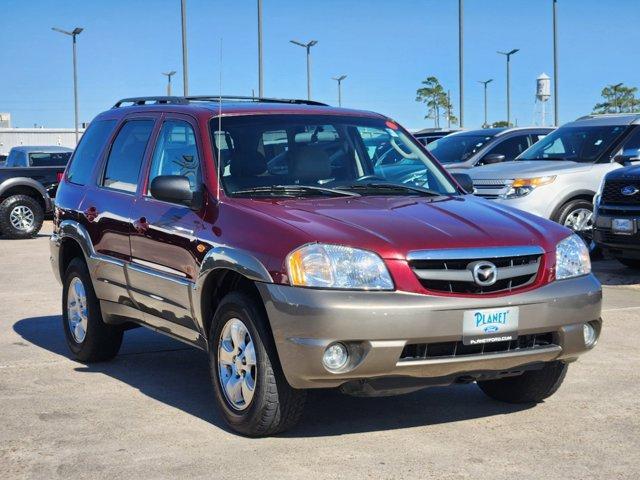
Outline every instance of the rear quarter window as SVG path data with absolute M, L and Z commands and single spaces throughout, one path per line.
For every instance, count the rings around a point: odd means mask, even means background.
M 67 180 L 72 183 L 82 185 L 86 185 L 90 179 L 93 168 L 97 161 L 116 124 L 116 120 L 103 120 L 92 122 L 89 126 L 76 149 L 72 160 L 67 172 Z

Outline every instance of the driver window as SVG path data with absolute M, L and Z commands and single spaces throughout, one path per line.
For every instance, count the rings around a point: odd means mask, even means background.
M 640 128 L 636 127 L 635 129 L 624 143 L 620 150 L 616 154 L 620 154 L 631 157 L 636 157 L 640 156 Z
M 169 120 L 164 122 L 155 147 L 149 177 L 149 186 L 155 177 L 163 175 L 173 175 L 184 176 L 188 178 L 192 192 L 198 191 L 202 182 L 200 165 L 193 127 L 188 122 L 177 120 Z
M 519 135 L 504 140 L 488 152 L 488 154 L 500 154 L 505 156 L 505 161 L 513 160 L 529 147 L 528 135 Z

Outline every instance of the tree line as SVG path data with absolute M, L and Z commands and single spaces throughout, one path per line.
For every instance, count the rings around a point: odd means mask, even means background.
M 435 128 L 451 127 L 458 124 L 458 119 L 453 113 L 453 104 L 449 93 L 435 76 L 430 76 L 421 82 L 421 86 L 416 91 L 416 101 L 425 104 L 427 111 L 424 118 L 433 120 Z M 598 114 L 619 113 L 640 113 L 640 99 L 636 95 L 639 88 L 626 86 L 622 83 L 606 85 L 601 92 L 602 101 L 594 105 L 592 113 Z M 492 127 L 504 127 L 509 126 L 506 121 L 500 120 L 488 125 L 483 125 L 483 128 Z

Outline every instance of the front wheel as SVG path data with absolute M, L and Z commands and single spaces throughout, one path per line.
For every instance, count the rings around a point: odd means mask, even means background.
M 518 376 L 477 382 L 480 389 L 487 395 L 493 399 L 509 403 L 538 403 L 554 394 L 558 390 L 564 379 L 568 368 L 566 363 L 559 361 L 556 361 L 545 364 L 542 369 L 527 371 Z
M 598 250 L 593 239 L 593 206 L 591 202 L 583 199 L 578 199 L 569 202 L 562 206 L 553 219 L 555 221 L 572 230 L 581 237 L 589 248 L 592 257 L 598 254 Z
M 210 368 L 217 403 L 227 423 L 233 430 L 248 436 L 259 436 L 272 435 L 288 429 L 295 425 L 302 413 L 305 400 L 305 391 L 291 388 L 281 370 L 274 345 L 267 326 L 267 318 L 258 302 L 243 293 L 233 292 L 223 298 L 213 318 L 209 340 Z

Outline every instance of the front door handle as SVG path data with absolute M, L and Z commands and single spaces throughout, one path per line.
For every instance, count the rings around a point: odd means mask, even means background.
M 133 225 L 136 231 L 140 234 L 145 234 L 149 228 L 149 223 L 148 223 L 146 218 L 145 217 L 141 217 L 140 219 L 133 221 Z
M 92 222 L 97 218 L 98 214 L 97 208 L 95 206 L 91 206 L 83 212 L 89 222 Z

